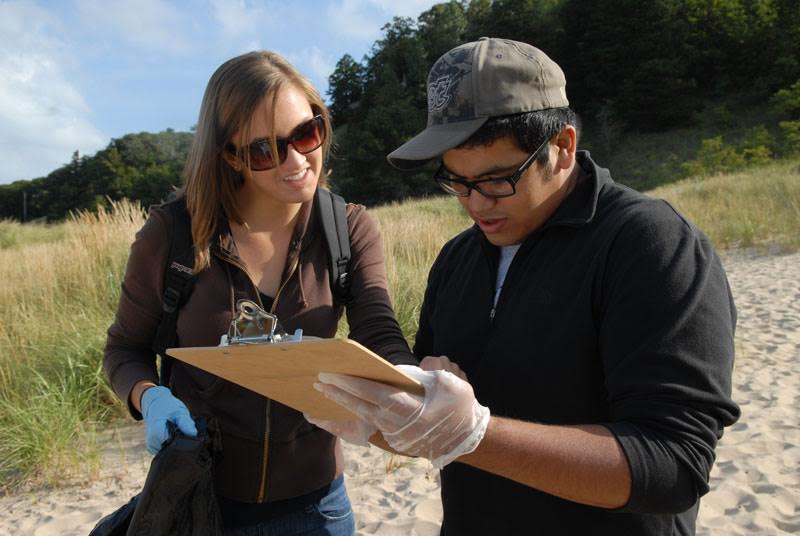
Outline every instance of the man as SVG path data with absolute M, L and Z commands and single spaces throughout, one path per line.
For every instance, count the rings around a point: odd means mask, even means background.
M 568 106 L 563 71 L 541 51 L 524 43 L 486 38 L 452 49 L 435 63 L 428 78 L 428 128 L 388 156 L 393 165 L 406 169 L 441 156 L 435 178 L 445 191 L 456 196 L 476 224 L 446 243 L 430 272 L 415 345 L 416 356 L 428 356 L 420 366 L 436 372 L 410 371 L 427 387 L 424 400 L 379 383 L 338 375 L 321 375 L 318 389 L 363 418 L 362 428 L 379 430 L 394 450 L 431 459 L 442 469 L 443 534 L 693 534 L 700 496 L 707 492 L 715 445 L 725 427 L 737 421 L 739 409 L 730 398 L 735 310 L 723 268 L 708 239 L 665 202 L 648 198 L 618 184 L 583 151 L 577 151 L 577 120 Z M 333 423 L 321 423 L 347 438 L 348 430 Z M 463 370 L 469 383 L 456 376 Z

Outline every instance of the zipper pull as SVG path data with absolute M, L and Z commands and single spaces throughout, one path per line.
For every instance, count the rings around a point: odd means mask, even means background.
M 489 317 L 491 321 L 493 321 L 496 313 L 496 307 L 492 307 Z

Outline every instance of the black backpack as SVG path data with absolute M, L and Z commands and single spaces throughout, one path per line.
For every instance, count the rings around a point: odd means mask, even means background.
M 177 336 L 176 327 L 178 311 L 190 297 L 196 277 L 193 272 L 194 258 L 194 249 L 191 233 L 191 223 L 184 195 L 165 204 L 172 212 L 173 227 L 170 236 L 170 254 L 165 267 L 162 307 L 163 314 L 151 349 L 161 357 L 160 384 L 168 387 L 172 363 L 172 358 L 166 355 L 166 349 L 175 345 Z M 346 305 L 350 299 L 350 280 L 349 276 L 350 248 L 349 232 L 346 213 L 346 204 L 343 198 L 323 188 L 318 188 L 315 194 L 314 204 L 320 218 L 329 253 L 329 263 L 330 283 L 335 305 Z

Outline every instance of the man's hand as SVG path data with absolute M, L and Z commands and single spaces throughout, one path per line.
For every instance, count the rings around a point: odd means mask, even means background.
M 466 373 L 455 363 L 451 361 L 448 357 L 443 355 L 444 356 L 427 356 L 422 359 L 419 366 L 423 370 L 428 371 L 443 370 L 454 374 L 464 381 L 468 381 Z
M 381 432 L 390 446 L 401 453 L 430 459 L 435 467 L 441 468 L 461 456 L 475 450 L 483 437 L 490 417 L 489 409 L 478 404 L 470 385 L 452 373 L 441 370 L 426 372 L 417 367 L 400 365 L 399 368 L 422 383 L 426 392 L 424 398 L 381 383 L 343 375 L 320 373 L 320 382 L 314 386 L 327 397 L 341 405 Z
M 175 424 L 181 432 L 190 437 L 197 437 L 197 430 L 195 424 L 183 402 L 176 398 L 167 387 L 155 386 L 145 390 L 141 398 L 141 406 L 146 428 L 146 442 L 147 450 L 152 454 L 156 454 L 168 438 L 169 434 L 167 423 L 171 422 Z

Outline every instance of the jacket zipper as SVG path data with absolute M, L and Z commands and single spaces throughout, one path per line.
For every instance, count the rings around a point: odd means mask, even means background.
M 262 454 L 261 472 L 257 502 L 259 503 L 263 502 L 265 498 L 267 469 L 269 454 L 270 423 L 271 405 L 271 401 L 268 397 L 265 412 L 265 420 L 264 443 Z M 244 265 L 235 260 L 233 257 L 226 255 L 226 260 L 245 273 L 253 288 L 258 305 L 263 309 L 263 302 L 260 295 L 260 291 Z
M 495 296 L 496 276 L 496 272 L 492 278 L 492 269 L 490 261 L 487 255 L 484 254 L 486 259 L 489 266 L 490 287 L 490 301 L 491 305 L 489 313 L 489 320 L 490 326 L 494 327 L 494 320 L 496 315 L 497 307 L 499 304 L 501 296 L 497 296 L 497 301 L 494 300 Z M 500 294 L 502 295 L 502 289 Z
M 489 316 L 490 325 L 494 328 L 495 317 L 504 295 L 506 291 L 506 284 L 509 280 L 509 276 L 517 258 L 516 253 L 507 269 L 500 292 L 495 303 L 494 301 L 496 281 L 496 272 L 494 279 L 491 281 L 490 288 L 493 289 L 491 295 L 492 305 L 490 309 Z M 491 275 L 491 269 L 490 271 L 490 277 Z
M 299 255 L 298 255 L 292 265 L 286 278 L 281 285 L 278 290 L 275 297 L 274 297 L 272 305 L 269 312 L 274 314 L 278 301 L 280 295 L 282 291 L 296 270 L 299 263 Z
M 264 444 L 262 455 L 261 473 L 257 501 L 259 503 L 264 502 L 266 498 L 266 485 L 269 455 L 270 424 L 271 406 L 271 399 L 267 398 L 267 402 L 265 412 L 265 421 Z M 247 270 L 245 266 L 236 261 L 233 257 L 225 255 L 226 260 L 245 273 L 252 285 L 259 307 L 263 308 L 263 301 L 261 300 L 260 291 Z M 269 312 L 274 313 L 281 292 L 297 268 L 299 261 L 299 255 L 291 267 L 286 279 L 281 284 Z
M 264 502 L 266 498 L 266 488 L 269 455 L 270 423 L 271 403 L 271 399 L 267 398 L 267 402 L 265 418 L 265 424 L 264 445 L 262 459 L 262 469 L 258 496 L 257 501 L 259 503 Z M 279 288 L 274 298 L 269 312 L 274 314 L 280 294 L 296 270 L 299 263 L 299 255 L 292 266 L 286 278 Z M 255 291 L 259 301 L 259 306 L 263 308 L 263 304 L 260 298 L 260 293 L 254 283 Z

